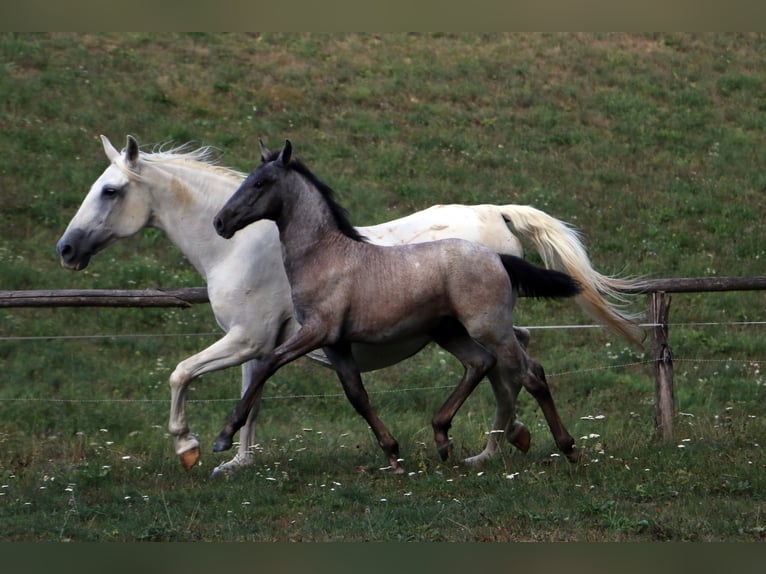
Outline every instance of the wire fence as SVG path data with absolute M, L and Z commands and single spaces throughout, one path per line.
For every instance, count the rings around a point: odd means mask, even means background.
M 0 336 L 0 342 L 18 342 L 76 340 L 103 340 L 147 338 L 216 337 L 223 336 L 219 330 L 209 332 L 163 333 L 128 333 L 64 335 L 22 336 Z M 75 398 L 29 397 L 0 398 L 0 403 L 18 402 L 23 403 L 158 403 L 166 404 L 168 399 Z M 642 360 L 548 373 L 547 378 L 551 379 L 595 372 L 652 366 L 655 362 L 653 358 Z M 663 324 L 647 323 L 639 324 L 644 328 L 667 326 L 675 328 L 726 327 L 749 327 L 766 325 L 766 321 L 741 321 L 711 322 L 683 322 Z M 759 365 L 766 362 L 762 358 L 728 359 L 713 359 L 674 357 L 673 362 L 680 363 L 720 364 L 730 365 L 735 364 Z M 263 400 L 331 399 L 346 397 L 342 392 L 332 393 L 264 395 Z M 410 393 L 437 390 L 452 389 L 455 385 L 434 385 L 391 389 L 368 390 L 369 395 Z M 581 324 L 579 325 L 541 325 L 523 326 L 531 331 L 538 330 L 571 329 L 605 329 L 601 324 Z M 226 403 L 238 400 L 239 397 L 208 399 L 187 399 L 187 403 Z
M 692 361 L 692 359 L 674 357 L 668 339 L 669 328 L 687 327 L 760 326 L 766 321 L 702 322 L 669 323 L 670 300 L 666 293 L 696 293 L 730 291 L 766 291 L 766 276 L 744 277 L 710 277 L 653 279 L 640 282 L 625 293 L 648 294 L 649 322 L 642 325 L 651 335 L 651 358 L 619 365 L 610 365 L 563 373 L 550 373 L 548 378 L 598 370 L 625 368 L 637 365 L 652 365 L 655 385 L 655 428 L 665 440 L 673 438 L 673 417 L 675 409 L 673 361 Z M 80 307 L 84 306 L 125 307 L 143 306 L 168 307 L 188 307 L 193 304 L 209 302 L 205 287 L 183 289 L 138 291 L 115 290 L 0 291 L 0 307 Z M 214 335 L 210 333 L 121 334 L 103 335 L 62 335 L 19 337 L 0 337 L 0 341 L 60 340 L 65 339 L 103 339 L 155 337 L 197 337 Z M 543 325 L 526 327 L 531 330 L 554 329 L 585 329 L 604 328 L 599 325 Z M 400 389 L 372 392 L 411 392 L 445 387 L 425 387 L 414 389 Z M 318 395 L 303 395 L 299 398 L 333 397 L 342 395 L 334 393 Z M 760 359 L 744 359 L 743 363 L 760 364 Z M 121 399 L 105 399 L 101 402 L 115 401 Z M 33 400 L 67 400 L 42 398 Z M 272 396 L 263 399 L 281 398 Z
M 222 332 L 216 331 L 208 332 L 180 333 L 136 333 L 132 334 L 126 333 L 98 334 L 68 335 L 15 336 L 0 336 L 0 341 L 32 341 L 55 340 L 82 340 L 148 338 L 189 337 L 205 337 L 222 336 Z M 753 326 L 761 326 L 766 325 L 766 321 L 733 321 L 729 322 L 689 322 L 667 323 L 642 323 L 638 325 L 643 328 L 651 328 L 663 326 L 674 327 L 702 327 Z M 550 325 L 522 326 L 531 331 L 537 330 L 594 329 L 605 329 L 601 324 L 577 324 L 575 325 Z

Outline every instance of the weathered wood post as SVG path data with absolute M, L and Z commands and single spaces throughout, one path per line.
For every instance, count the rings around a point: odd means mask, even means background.
M 653 325 L 653 343 L 655 386 L 655 430 L 661 439 L 668 441 L 672 440 L 673 436 L 675 408 L 672 353 L 668 342 L 668 318 L 671 301 L 670 295 L 666 300 L 664 291 L 654 291 L 649 294 L 650 314 Z
M 0 291 L 0 308 L 11 307 L 173 307 L 189 307 L 193 304 L 207 303 L 209 300 L 205 286 L 193 288 L 132 290 L 111 290 L 91 289 L 11 291 Z

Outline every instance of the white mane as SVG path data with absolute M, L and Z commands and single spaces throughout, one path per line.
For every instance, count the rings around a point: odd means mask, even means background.
M 241 181 L 246 177 L 247 173 L 231 168 L 219 165 L 221 154 L 220 150 L 212 146 L 205 146 L 194 148 L 192 142 L 188 142 L 171 148 L 169 143 L 158 144 L 149 152 L 140 151 L 140 161 L 150 164 L 187 164 L 208 169 Z M 132 177 L 140 178 L 140 174 L 130 169 L 123 161 L 119 161 L 117 164 L 123 172 Z M 125 150 L 119 155 L 124 158 Z

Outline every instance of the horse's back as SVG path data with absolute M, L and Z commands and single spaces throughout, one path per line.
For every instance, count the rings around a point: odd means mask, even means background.
M 495 206 L 486 204 L 473 206 L 454 204 L 447 205 L 435 205 L 407 216 L 378 225 L 360 228 L 360 232 L 374 244 L 392 246 L 413 243 L 420 243 L 452 238 L 458 238 L 478 243 L 498 252 L 522 256 L 523 250 L 519 241 L 508 227 L 504 218 Z
M 513 295 L 509 277 L 498 255 L 492 251 L 478 244 L 459 239 L 445 239 L 437 241 L 394 247 L 382 247 L 367 245 L 365 249 L 363 278 L 358 276 L 354 282 L 354 291 L 360 295 L 359 306 L 369 305 L 369 293 L 377 293 L 376 304 L 380 306 L 383 299 L 393 316 L 411 314 L 407 321 L 417 321 L 417 317 L 429 316 L 436 317 L 464 315 L 479 306 L 496 310 L 513 306 Z

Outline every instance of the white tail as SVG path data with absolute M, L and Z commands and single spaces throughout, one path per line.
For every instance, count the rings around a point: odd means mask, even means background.
M 639 347 L 643 346 L 644 332 L 634 321 L 641 315 L 626 313 L 621 308 L 627 304 L 627 300 L 621 291 L 629 287 L 635 287 L 639 282 L 604 275 L 594 270 L 577 231 L 565 223 L 533 207 L 518 205 L 495 206 L 506 222 L 510 224 L 515 232 L 533 242 L 546 267 L 566 272 L 579 282 L 582 290 L 576 299 L 583 310 L 595 319 Z

